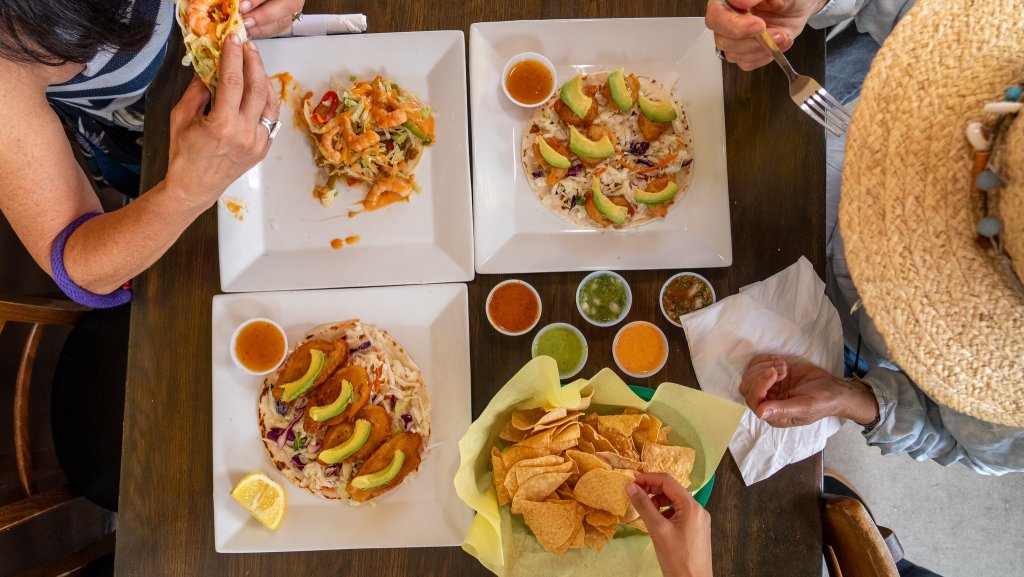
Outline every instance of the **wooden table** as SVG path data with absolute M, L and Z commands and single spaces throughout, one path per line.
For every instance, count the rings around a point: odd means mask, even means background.
M 119 576 L 198 575 L 206 576 L 261 575 L 490 575 L 476 560 L 458 548 L 404 549 L 236 555 L 218 554 L 214 551 L 211 446 L 211 298 L 219 289 L 215 209 L 199 217 L 167 254 L 136 281 L 128 369 L 116 569 Z M 748 74 L 726 64 L 724 70 L 730 199 L 734 261 L 730 268 L 701 270 L 722 297 L 781 270 L 803 255 L 824 275 L 824 138 L 822 129 L 807 118 L 789 101 L 783 74 L 773 66 Z M 821 532 L 818 501 L 822 467 L 820 454 L 788 467 L 767 481 L 746 488 L 730 455 L 721 464 L 708 508 L 712 516 L 715 575 L 818 577 L 821 571 Z M 472 22 L 523 19 L 682 16 L 703 16 L 705 0 L 607 2 L 542 0 L 441 2 L 347 0 L 343 1 L 307 1 L 305 12 L 364 12 L 372 32 L 459 29 L 467 35 Z M 529 359 L 529 335 L 515 338 L 498 335 L 481 315 L 487 293 L 503 276 L 481 275 L 469 284 L 474 418 L 503 383 Z M 144 189 L 158 182 L 165 174 L 168 145 L 167 118 L 192 73 L 179 65 L 180 44 L 175 37 L 163 71 L 148 95 L 143 171 Z M 590 359 L 582 375 L 613 364 L 609 350 L 615 330 L 589 326 L 578 317 L 571 294 L 584 273 L 520 274 L 540 291 L 544 304 L 542 323 L 566 320 L 582 327 L 591 345 Z M 660 284 L 674 271 L 626 271 L 636 302 L 630 318 L 647 318 L 671 335 L 671 359 L 650 385 L 668 381 L 697 386 L 682 333 L 667 323 L 655 307 Z M 819 31 L 805 31 L 789 55 L 798 71 L 820 78 L 824 76 L 824 39 Z

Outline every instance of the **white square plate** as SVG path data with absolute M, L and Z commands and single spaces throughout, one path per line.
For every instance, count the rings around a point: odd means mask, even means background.
M 467 287 L 461 283 L 418 286 L 222 295 L 213 298 L 213 390 L 213 493 L 216 551 L 226 553 L 461 545 L 472 519 L 472 512 L 458 499 L 452 482 L 460 461 L 458 442 L 471 422 L 470 362 Z M 355 318 L 384 328 L 405 348 L 422 370 L 432 404 L 430 448 L 417 474 L 371 504 L 354 507 L 347 502 L 322 499 L 291 483 L 274 467 L 260 437 L 257 408 L 262 378 L 244 374 L 231 363 L 229 347 L 235 327 L 253 316 L 274 319 L 285 328 L 290 348 L 310 329 L 321 324 Z M 235 483 L 248 473 L 263 471 L 284 486 L 288 506 L 283 520 L 276 532 L 266 529 L 228 495 Z
M 509 273 L 581 270 L 725 267 L 732 263 L 721 62 L 715 55 L 712 33 L 705 28 L 702 17 L 565 21 L 531 21 L 476 23 L 470 29 L 470 95 L 472 118 L 476 269 L 478 273 Z M 524 176 L 520 158 L 522 134 L 532 110 L 513 105 L 503 93 L 501 74 L 506 61 L 517 53 L 531 51 L 543 54 L 555 65 L 558 84 L 578 73 L 624 69 L 651 77 L 670 87 L 682 103 L 693 131 L 694 155 L 692 182 L 685 196 L 664 219 L 623 231 L 581 229 L 563 221 L 540 205 Z
M 424 158 L 414 173 L 422 191 L 410 201 L 348 218 L 348 211 L 365 196 L 366 187 L 344 187 L 330 208 L 323 208 L 311 193 L 318 174 L 308 139 L 294 124 L 292 111 L 283 105 L 281 115 L 282 127 L 267 157 L 227 189 L 223 199 L 245 206 L 238 213 L 240 220 L 221 202 L 217 204 L 221 289 L 230 292 L 469 281 L 473 278 L 472 226 L 466 94 L 465 42 L 462 31 L 425 32 L 272 39 L 257 42 L 269 75 L 288 71 L 304 88 L 319 96 L 327 90 L 331 78 L 386 76 L 418 95 L 436 113 L 436 144 L 426 149 Z M 331 240 L 359 236 L 359 243 L 332 249 Z

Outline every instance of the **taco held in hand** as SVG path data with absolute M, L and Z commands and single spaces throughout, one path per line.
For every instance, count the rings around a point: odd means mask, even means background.
M 259 401 L 259 419 L 263 441 L 276 467 L 297 485 L 325 498 L 368 501 L 393 489 L 419 467 L 429 439 L 430 402 L 420 370 L 401 346 L 385 330 L 353 320 L 314 328 L 302 339 L 279 370 L 267 377 Z
M 176 18 L 182 30 L 187 53 L 181 64 L 185 65 L 192 64 L 196 72 L 215 96 L 221 52 L 226 41 L 231 34 L 237 34 L 242 42 L 246 41 L 247 37 L 242 18 L 239 11 L 239 0 L 176 0 Z

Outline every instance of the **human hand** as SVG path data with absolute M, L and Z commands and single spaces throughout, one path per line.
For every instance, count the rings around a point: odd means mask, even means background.
M 203 210 L 214 203 L 227 187 L 266 155 L 271 144 L 267 129 L 259 123 L 261 117 L 276 121 L 279 117 L 278 102 L 255 45 L 249 41 L 243 46 L 236 34 L 231 36 L 223 47 L 216 99 L 208 115 L 204 111 L 210 99 L 210 93 L 197 75 L 171 113 L 169 156 L 166 181 L 171 185 L 169 189 L 181 196 L 180 202 Z
M 836 378 L 826 371 L 809 363 L 789 363 L 780 355 L 757 355 L 750 361 L 740 383 L 740 391 L 750 409 L 761 419 L 776 427 L 791 427 L 809 424 L 828 416 L 837 416 L 851 419 L 863 425 L 870 423 L 878 416 L 878 405 L 873 393 L 864 383 Z
M 678 482 L 670 476 L 662 473 L 642 473 L 635 478 L 634 482 L 626 485 L 625 490 L 631 502 L 645 524 L 653 542 L 662 572 L 665 577 L 712 577 L 711 517 Z M 663 511 L 659 510 L 667 506 L 671 507 Z
M 304 4 L 304 0 L 243 0 L 239 6 L 247 34 L 256 38 L 261 38 L 271 37 L 289 29 L 297 15 L 301 14 Z
M 766 30 L 782 51 L 786 51 L 792 46 L 795 38 L 801 33 L 809 18 L 821 9 L 827 0 L 709 0 L 706 13 L 706 26 L 714 32 L 716 45 L 728 61 L 735 63 L 743 70 L 752 70 L 772 62 L 772 57 L 760 44 L 754 36 Z M 746 12 L 752 10 L 752 14 Z

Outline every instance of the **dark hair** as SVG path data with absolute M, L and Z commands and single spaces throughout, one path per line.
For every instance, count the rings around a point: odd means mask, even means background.
M 152 34 L 155 23 L 155 14 L 146 15 L 147 10 L 133 9 L 135 3 L 142 4 L 142 0 L 0 0 L 0 58 L 20 62 L 59 66 L 69 62 L 83 64 L 87 63 L 102 49 L 138 51 L 146 44 Z

